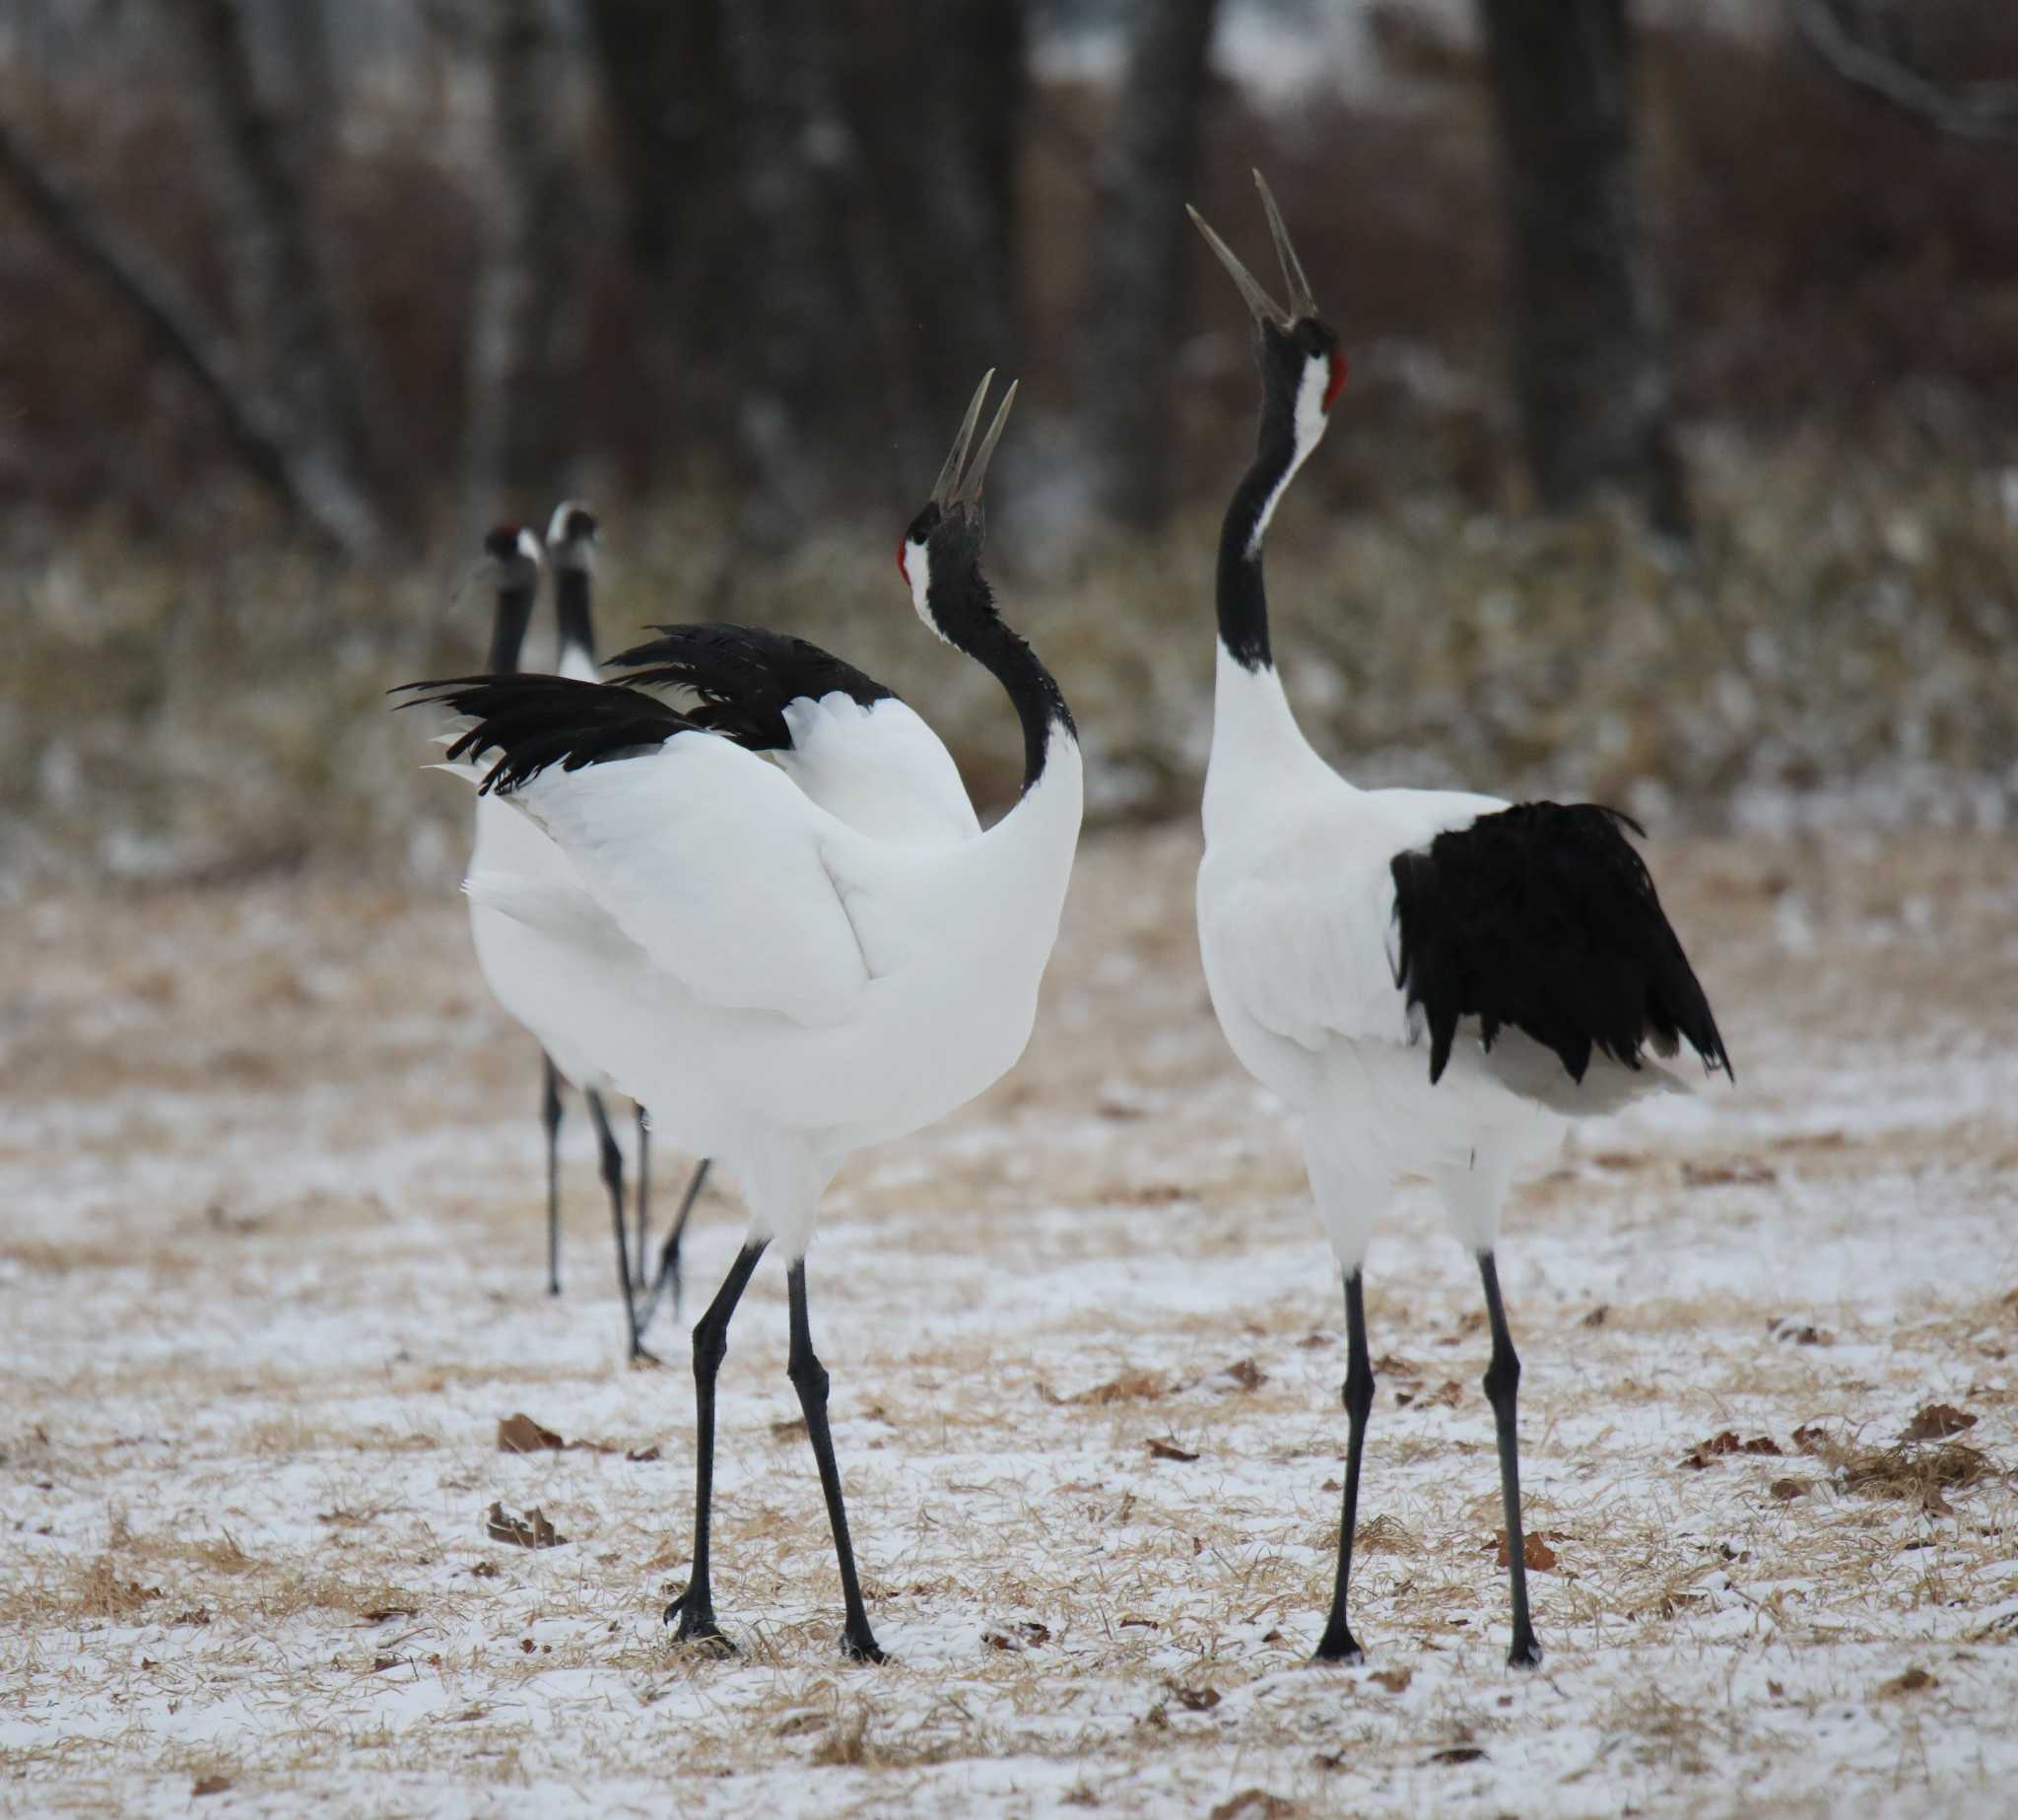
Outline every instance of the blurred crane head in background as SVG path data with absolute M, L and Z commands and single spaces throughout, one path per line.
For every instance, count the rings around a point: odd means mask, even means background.
M 541 550 L 538 538 L 531 530 L 513 523 L 501 523 L 486 534 L 483 544 L 486 560 L 479 573 L 501 588 L 536 587 L 541 562 Z
M 593 570 L 595 549 L 600 543 L 599 521 L 593 512 L 576 501 L 569 500 L 557 506 L 549 524 L 546 543 L 556 569 Z

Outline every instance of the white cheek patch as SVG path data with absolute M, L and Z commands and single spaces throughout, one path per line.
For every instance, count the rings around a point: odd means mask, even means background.
M 1322 438 L 1328 419 L 1323 402 L 1331 379 L 1331 364 L 1328 357 L 1318 356 L 1307 360 L 1299 388 L 1295 416 L 1295 434 L 1299 462 Z
M 521 529 L 518 533 L 516 544 L 518 555 L 536 568 L 540 564 L 542 553 L 539 541 L 530 529 Z
M 905 545 L 905 573 L 910 587 L 915 612 L 923 625 L 944 642 L 948 640 L 929 610 L 930 565 L 929 552 L 925 543 L 913 540 Z
M 1328 422 L 1323 399 L 1330 380 L 1330 364 L 1327 358 L 1315 357 L 1308 360 L 1300 381 L 1293 421 L 1294 451 L 1290 462 L 1261 507 L 1245 553 L 1251 559 L 1260 546 L 1281 497 L 1310 453 L 1321 439 Z

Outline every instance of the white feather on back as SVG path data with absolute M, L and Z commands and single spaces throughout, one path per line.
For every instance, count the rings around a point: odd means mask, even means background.
M 868 981 L 868 967 L 822 854 L 823 843 L 847 833 L 772 765 L 713 734 L 686 733 L 673 736 L 658 752 L 569 773 L 554 767 L 520 787 L 514 800 L 540 823 L 579 872 L 583 885 L 657 968 L 704 1005 L 773 1012 L 807 1027 L 840 1022 L 852 1014 Z
M 778 764 L 815 803 L 862 834 L 895 841 L 949 842 L 978 834 L 979 823 L 954 762 L 937 736 L 908 705 L 892 697 L 864 706 L 838 690 L 817 701 L 800 697 L 783 709 L 792 747 L 776 755 Z

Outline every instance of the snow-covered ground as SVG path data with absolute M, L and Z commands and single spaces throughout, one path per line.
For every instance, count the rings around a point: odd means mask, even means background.
M 1344 1444 L 1342 1308 L 1291 1147 L 1212 1028 L 1189 927 L 1190 836 L 1167 831 L 1089 843 L 1033 1050 L 1009 1082 L 932 1133 L 860 1159 L 837 1185 L 811 1263 L 814 1315 L 884 1668 L 843 1666 L 826 1519 L 784 1367 L 783 1272 L 768 1262 L 740 1315 L 723 1375 L 715 1598 L 738 1659 L 675 1652 L 658 1615 L 688 1568 L 693 1422 L 683 1339 L 663 1323 L 664 1371 L 625 1369 L 604 1214 L 580 1118 L 572 1121 L 565 1299 L 545 1297 L 535 1058 L 482 996 L 456 902 L 327 884 L 13 906 L 0 962 L 0 1803 L 15 1810 L 777 1813 L 1196 1813 L 2009 1812 L 2018 1777 L 2018 953 L 2012 840 L 1938 835 L 1662 845 L 1654 863 L 1732 1042 L 1738 1086 L 1592 1130 L 1514 1209 L 1501 1264 L 1520 1347 L 1528 1514 L 1555 1565 L 1532 1576 L 1545 1667 L 1512 1674 L 1476 1277 L 1415 1191 L 1400 1194 L 1369 1267 L 1379 1392 L 1369 1446 L 1355 1614 L 1365 1668 L 1307 1667 L 1327 1591 Z M 708 1197 L 692 1250 L 693 1301 L 711 1293 L 740 1235 L 727 1203 Z M 530 1552 L 486 1537 L 490 1505 L 542 1510 L 567 1543 Z M 496 1425 L 520 1411 L 586 1449 L 504 1454 Z

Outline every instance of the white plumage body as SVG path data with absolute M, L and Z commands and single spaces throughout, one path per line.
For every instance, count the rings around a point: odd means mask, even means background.
M 1081 816 L 1083 785 L 1077 742 L 1054 732 L 1045 771 L 1015 810 L 986 835 L 945 792 L 958 779 L 941 745 L 903 704 L 880 703 L 866 712 L 834 698 L 807 706 L 816 734 L 791 765 L 770 761 L 709 732 L 680 732 L 651 754 L 534 776 L 496 806 L 528 822 L 566 869 L 487 867 L 468 881 L 473 905 L 517 924 L 542 952 L 532 1028 L 557 1030 L 556 1053 L 586 1053 L 682 1147 L 723 1162 L 744 1187 L 755 1239 L 777 1239 L 794 1257 L 807 1247 L 819 1193 L 848 1150 L 916 1130 L 987 1088 L 1021 1056 L 1034 1021 L 1040 980 L 1055 938 Z M 875 795 L 886 833 L 850 826 L 818 802 L 798 777 L 868 819 L 862 794 L 840 781 L 850 720 L 856 747 L 906 783 Z
M 1394 856 L 1508 806 L 1502 799 L 1462 792 L 1358 789 L 1341 777 L 1304 740 L 1273 668 L 1247 671 L 1221 648 L 1214 738 L 1204 798 L 1205 856 L 1198 875 L 1198 922 L 1204 968 L 1215 1011 L 1242 1065 L 1284 1101 L 1300 1126 L 1315 1199 L 1334 1248 L 1347 1271 L 1363 1262 L 1372 1226 L 1397 1179 L 1418 1175 L 1436 1181 L 1459 1238 L 1473 1249 L 1489 1249 L 1508 1179 L 1560 1145 L 1567 1121 L 1559 1109 L 1510 1083 L 1525 1040 L 1504 1032 L 1490 1057 L 1475 1041 L 1460 1041 L 1441 1081 L 1430 1083 L 1426 1045 L 1396 977 Z M 1617 1105 L 1607 1072 L 1591 1085 L 1592 1111 Z M 1642 1069 L 1648 1088 L 1668 1078 Z

